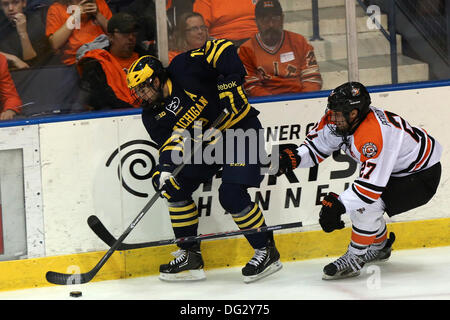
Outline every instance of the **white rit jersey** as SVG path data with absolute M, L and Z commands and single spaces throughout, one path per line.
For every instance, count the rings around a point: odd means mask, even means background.
M 401 117 L 391 112 L 371 106 L 369 113 L 353 134 L 344 139 L 333 134 L 327 124 L 327 113 L 311 130 L 304 141 L 297 150 L 301 158 L 300 167 L 310 167 L 320 163 L 335 151 L 341 149 L 360 165 L 360 172 L 358 177 L 347 190 L 342 193 L 339 197 L 348 212 L 362 208 L 378 200 L 383 192 L 391 176 L 399 177 L 408 175 L 428 168 L 439 162 L 442 152 L 442 146 L 423 129 L 411 126 L 408 122 Z

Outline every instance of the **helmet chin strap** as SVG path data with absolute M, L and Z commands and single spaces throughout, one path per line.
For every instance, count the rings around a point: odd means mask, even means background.
M 358 126 L 358 122 L 359 118 L 357 117 L 354 118 L 351 122 L 349 118 L 349 113 L 344 113 L 344 117 L 348 125 L 348 129 L 344 132 L 338 132 L 341 138 L 342 138 L 342 142 L 340 143 L 339 148 L 340 148 L 344 145 L 346 150 L 350 147 L 349 140 L 349 136 L 352 135 Z

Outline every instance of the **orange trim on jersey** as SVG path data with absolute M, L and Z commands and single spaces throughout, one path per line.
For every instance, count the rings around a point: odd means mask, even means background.
M 314 125 L 315 126 L 310 129 L 311 132 L 314 128 L 315 129 L 317 133 L 318 131 L 322 130 L 329 122 L 328 118 L 329 120 L 331 117 L 331 111 L 328 111 L 321 119 L 319 122 Z
M 375 235 L 371 236 L 365 236 L 358 234 L 353 231 L 352 230 L 351 240 L 353 243 L 363 245 L 365 246 L 373 244 L 375 239 Z
M 379 122 L 377 120 L 373 112 L 369 112 L 365 119 L 359 126 L 354 134 L 354 144 L 357 149 L 360 153 L 360 158 L 361 162 L 376 158 L 381 154 L 383 146 L 383 142 L 382 133 Z M 376 154 L 370 158 L 365 156 L 363 153 L 363 147 L 368 143 L 372 143 L 376 146 L 377 150 Z
M 375 238 L 374 242 L 372 243 L 377 244 L 381 243 L 387 239 L 387 228 L 386 231 L 380 238 Z
M 327 119 L 331 119 L 331 110 L 329 110 L 322 118 L 318 124 L 317 130 L 315 131 L 319 131 L 321 130 L 327 125 L 328 121 Z
M 365 196 L 370 198 L 371 199 L 375 201 L 376 200 L 381 196 L 381 193 L 378 193 L 372 192 L 368 190 L 363 188 L 356 184 L 354 184 L 354 186 L 357 190 L 360 193 Z
M 414 168 L 414 170 L 418 169 L 429 156 L 431 151 L 431 147 L 432 143 L 429 137 L 427 135 L 427 149 L 424 155 L 420 161 Z

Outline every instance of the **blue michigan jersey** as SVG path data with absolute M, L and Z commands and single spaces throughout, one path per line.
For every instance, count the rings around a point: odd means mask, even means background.
M 237 49 L 229 40 L 219 40 L 207 41 L 203 47 L 183 53 L 174 58 L 168 67 L 169 79 L 167 83 L 170 95 L 164 99 L 160 108 L 149 108 L 143 107 L 142 119 L 145 127 L 149 133 L 152 140 L 158 144 L 160 155 L 160 163 L 169 161 L 171 151 L 183 151 L 183 131 L 187 130 L 194 138 L 194 128 L 203 132 L 208 129 L 211 125 L 223 111 L 219 104 L 218 80 L 222 77 L 235 76 L 239 85 L 238 96 L 233 99 L 240 102 L 244 106 L 235 112 L 228 114 L 218 126 L 220 130 L 232 128 L 240 128 L 257 116 L 259 112 L 250 105 L 241 87 L 246 71 L 237 53 Z

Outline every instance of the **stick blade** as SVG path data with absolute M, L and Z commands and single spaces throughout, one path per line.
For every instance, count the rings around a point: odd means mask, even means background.
M 117 239 L 110 233 L 96 215 L 92 215 L 90 216 L 89 216 L 87 221 L 88 225 L 95 234 L 106 244 L 110 247 L 115 243 Z
M 89 216 L 87 221 L 88 225 L 91 229 L 104 243 L 110 247 L 114 245 L 117 240 L 107 229 L 97 216 L 93 215 Z M 139 244 L 136 246 L 132 244 L 121 243 L 117 249 L 117 250 L 121 251 L 126 250 L 137 249 L 135 248 L 146 247 Z
M 87 220 L 87 222 L 89 226 L 92 230 L 101 230 L 106 229 L 103 225 L 102 223 L 97 216 L 94 215 L 90 215 Z
M 90 273 L 76 274 L 66 274 L 57 272 L 49 271 L 46 274 L 46 278 L 49 283 L 60 285 L 73 285 L 86 283 L 90 281 L 93 277 Z

